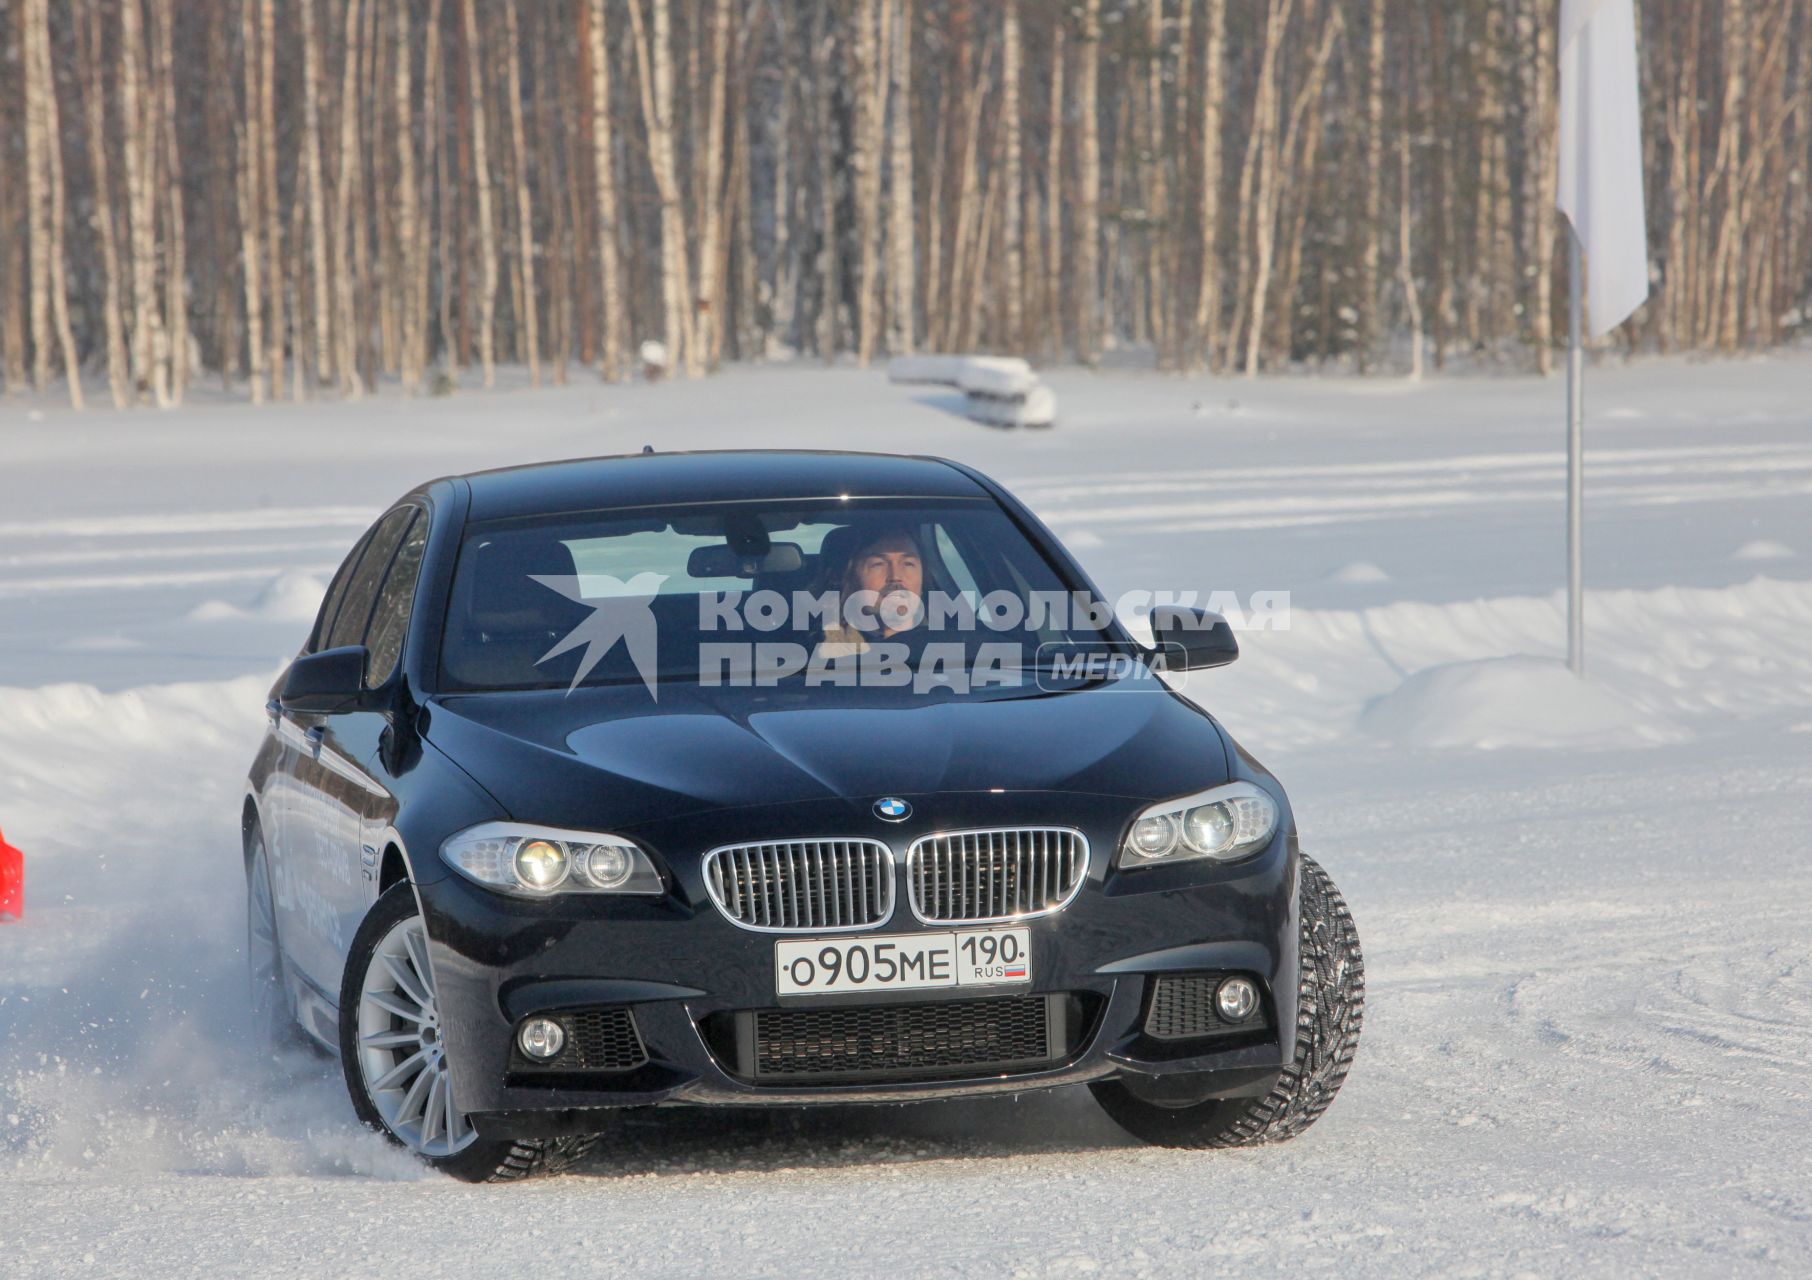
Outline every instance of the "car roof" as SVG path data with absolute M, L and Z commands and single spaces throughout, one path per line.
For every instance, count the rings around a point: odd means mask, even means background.
M 853 452 L 748 450 L 648 453 L 542 463 L 474 473 L 457 478 L 470 487 L 469 522 L 564 512 L 676 504 L 805 498 L 874 497 L 976 498 L 990 496 L 987 489 L 964 469 L 938 458 Z

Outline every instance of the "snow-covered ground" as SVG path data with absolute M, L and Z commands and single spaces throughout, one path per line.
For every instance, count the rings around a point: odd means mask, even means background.
M 260 409 L 203 402 L 174 415 L 88 413 L 0 402 L 0 829 L 29 856 L 27 918 L 0 926 L 0 1273 L 493 1274 L 505 1268 L 671 1275 L 1404 1274 L 1806 1274 L 1812 1257 L 1812 355 L 1723 364 L 1662 361 L 1594 371 L 1589 385 L 1588 684 L 1564 673 L 1562 383 L 1510 377 L 1409 384 L 1292 379 L 1249 382 L 1055 370 L 1059 427 L 1007 433 L 965 421 L 957 392 L 888 385 L 878 369 L 750 368 L 692 385 L 557 388 Z M 334 1068 L 308 1056 L 262 1063 L 244 1035 L 236 799 L 270 678 L 297 645 L 324 581 L 357 531 L 390 499 L 427 476 L 510 462 L 637 450 L 791 445 L 924 452 L 964 459 L 1007 481 L 1051 523 L 1107 591 L 1290 591 L 1290 629 L 1246 632 L 1240 664 L 1190 677 L 1189 689 L 1288 784 L 1306 839 L 1350 898 L 1367 948 L 1369 1012 L 1357 1067 L 1332 1111 L 1301 1141 L 1257 1151 L 1190 1154 L 1136 1147 L 1079 1091 L 901 1109 L 629 1115 L 577 1174 L 516 1188 L 470 1188 L 425 1173 L 356 1125 Z

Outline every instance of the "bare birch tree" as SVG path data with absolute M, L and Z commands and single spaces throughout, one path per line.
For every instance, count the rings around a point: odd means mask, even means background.
M 261 213 L 264 223 L 263 245 L 266 255 L 266 276 L 269 282 L 270 321 L 266 329 L 267 358 L 272 398 L 280 398 L 284 376 L 286 347 L 285 314 L 285 279 L 280 190 L 278 183 L 275 101 L 275 14 L 273 0 L 259 0 L 259 45 L 260 69 L 256 110 L 259 116 L 260 180 Z
M 628 7 L 633 27 L 650 164 L 661 207 L 661 288 L 664 336 L 669 364 L 694 375 L 701 371 L 686 304 L 691 292 L 687 262 L 686 222 L 675 154 L 671 23 L 669 0 L 648 0 L 652 16 L 646 23 L 642 16 L 643 0 L 631 0 Z
M 498 281 L 498 259 L 493 200 L 493 177 L 488 155 L 485 92 L 478 24 L 473 0 L 462 0 L 462 15 L 467 61 L 467 84 L 471 110 L 471 132 L 479 231 L 480 279 L 479 294 L 479 350 L 484 386 L 495 386 L 495 322 Z
M 881 77 L 878 32 L 880 13 L 877 0 L 856 0 L 849 13 L 854 24 L 852 46 L 855 111 L 854 141 L 849 160 L 856 205 L 857 269 L 857 362 L 866 366 L 878 347 L 878 322 L 881 306 L 879 239 L 880 222 L 882 107 L 885 80 Z
M 701 151 L 701 193 L 697 204 L 700 229 L 696 281 L 695 326 L 699 360 L 705 367 L 714 367 L 721 355 L 724 301 L 723 227 L 724 219 L 723 198 L 725 141 L 724 130 L 729 67 L 731 0 L 711 0 L 709 25 L 710 51 L 710 84 Z
M 401 379 L 406 392 L 418 392 L 423 382 L 425 345 L 420 338 L 427 319 L 417 308 L 416 274 L 426 268 L 420 261 L 418 238 L 419 196 L 417 187 L 413 119 L 412 53 L 408 4 L 393 5 L 394 138 L 396 153 L 396 181 L 393 199 L 402 300 L 398 335 Z M 514 0 L 507 7 L 511 58 L 515 56 Z
M 359 70 L 362 60 L 364 22 L 360 0 L 347 0 L 343 26 L 343 51 L 333 243 L 336 318 L 333 327 L 336 343 L 335 363 L 342 394 L 355 398 L 363 394 L 363 380 L 359 366 L 358 273 L 354 220 L 361 174 Z
M 121 20 L 119 116 L 127 179 L 134 317 L 131 338 L 135 385 L 141 390 L 150 389 L 159 406 L 168 402 L 166 371 L 159 357 L 163 344 L 162 326 L 155 303 L 157 265 L 155 193 L 142 123 L 149 108 L 142 85 L 146 66 L 142 14 L 137 0 L 128 0 L 120 6 Z
M 622 335 L 623 309 L 620 288 L 619 233 L 617 223 L 617 192 L 611 110 L 609 41 L 607 36 L 605 0 L 587 0 L 587 35 L 590 65 L 591 139 L 597 226 L 596 230 L 602 319 L 602 336 L 599 360 L 600 372 L 606 381 L 613 381 L 620 375 L 624 344 Z
M 60 119 L 50 38 L 48 0 L 27 0 L 26 15 L 32 26 L 32 39 L 27 42 L 28 75 L 36 108 L 41 191 L 36 194 L 42 199 L 41 226 L 34 229 L 34 258 L 41 252 L 49 261 L 47 277 L 51 318 L 63 360 L 68 393 L 73 409 L 84 408 L 79 359 L 70 321 L 64 247 L 67 211 L 62 154 Z
M 328 244 L 322 152 L 321 116 L 323 92 L 321 41 L 316 16 L 316 0 L 298 0 L 303 32 L 304 75 L 303 111 L 305 164 L 307 176 L 309 258 L 311 263 L 314 304 L 311 313 L 314 342 L 314 372 L 317 382 L 329 382 L 334 378 L 332 320 L 332 308 L 329 303 Z
M 1253 107 L 1254 123 L 1242 173 L 1240 192 L 1239 280 L 1238 314 L 1230 346 L 1237 348 L 1242 332 L 1245 337 L 1243 368 L 1248 378 L 1257 374 L 1272 260 L 1275 252 L 1273 219 L 1279 107 L 1278 53 L 1290 15 L 1293 0 L 1268 0 L 1264 44 Z M 1248 259 L 1247 227 L 1252 234 Z
M 1003 197 L 1001 212 L 1003 262 L 1004 345 L 1010 350 L 1020 350 L 1024 344 L 1024 254 L 1022 176 L 1021 80 L 1022 49 L 1018 0 L 1002 0 L 1002 100 L 1000 114 L 1003 139 L 1002 175 Z
M 1045 213 L 1045 277 L 1043 301 L 1048 329 L 1046 348 L 1051 355 L 1061 351 L 1064 339 L 1063 270 L 1063 211 L 1064 201 L 1063 162 L 1066 112 L 1065 99 L 1066 29 L 1060 21 L 1053 24 L 1049 69 L 1050 89 L 1047 110 L 1047 138 L 1044 181 Z
M 1221 263 L 1220 250 L 1222 186 L 1222 117 L 1225 93 L 1225 58 L 1226 0 L 1208 0 L 1204 41 L 1200 128 L 1201 170 L 1198 212 L 1200 248 L 1200 264 L 1194 325 L 1197 363 L 1216 370 L 1221 366 L 1219 336 L 1221 321 Z
M 1080 63 L 1078 81 L 1078 192 L 1074 255 L 1077 292 L 1075 346 L 1077 357 L 1089 365 L 1099 360 L 1101 336 L 1099 312 L 1100 285 L 1098 255 L 1101 172 L 1098 95 L 1100 64 L 1100 0 L 1083 0 L 1077 55 Z
M 166 245 L 165 288 L 169 405 L 179 404 L 185 396 L 191 361 L 188 304 L 187 242 L 181 158 L 179 149 L 173 46 L 174 14 L 172 0 L 154 0 L 158 31 L 157 58 L 160 87 L 159 126 L 156 137 L 162 160 L 162 183 L 165 191 Z
M 46 104 L 49 90 L 38 54 L 38 30 L 41 0 L 21 0 L 19 24 L 24 97 L 29 283 L 33 388 L 42 393 L 49 381 L 52 346 L 51 325 L 51 221 L 47 155 L 53 145 L 47 137 Z
M 889 307 L 889 350 L 896 354 L 910 354 L 915 348 L 916 322 L 916 286 L 912 76 L 913 0 L 889 0 L 893 30 L 889 74 L 889 97 L 891 101 L 887 270 L 891 299 Z
M 110 175 L 105 82 L 101 62 L 104 48 L 99 0 L 85 0 L 76 22 L 85 102 L 90 179 L 94 198 L 92 219 L 101 250 L 104 291 L 101 301 L 110 394 L 116 408 L 125 409 L 132 403 L 131 376 L 122 312 L 121 267 L 114 212 L 114 194 Z
M 1383 116 L 1386 0 L 1370 0 L 1367 34 L 1365 168 L 1365 227 L 1361 255 L 1358 308 L 1359 314 L 1357 356 L 1361 371 L 1370 363 L 1372 348 L 1378 340 L 1379 270 L 1384 233 L 1382 204 L 1383 182 Z

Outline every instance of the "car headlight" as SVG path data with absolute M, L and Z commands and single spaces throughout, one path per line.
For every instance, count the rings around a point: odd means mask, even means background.
M 1121 845 L 1119 867 L 1129 869 L 1197 859 L 1233 861 L 1253 853 L 1268 843 L 1278 823 L 1278 805 L 1269 794 L 1249 782 L 1236 782 L 1149 807 L 1136 818 Z
M 441 849 L 441 858 L 461 875 L 484 886 L 520 896 L 543 897 L 558 893 L 661 894 L 664 890 L 660 875 L 642 849 L 626 838 L 610 834 L 579 832 L 495 821 L 471 828 L 448 839 Z

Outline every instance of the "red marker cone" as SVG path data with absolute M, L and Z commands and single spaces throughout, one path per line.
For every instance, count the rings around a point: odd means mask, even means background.
M 24 895 L 24 858 L 20 850 L 7 844 L 0 833 L 0 919 L 9 915 L 16 919 L 22 919 Z

